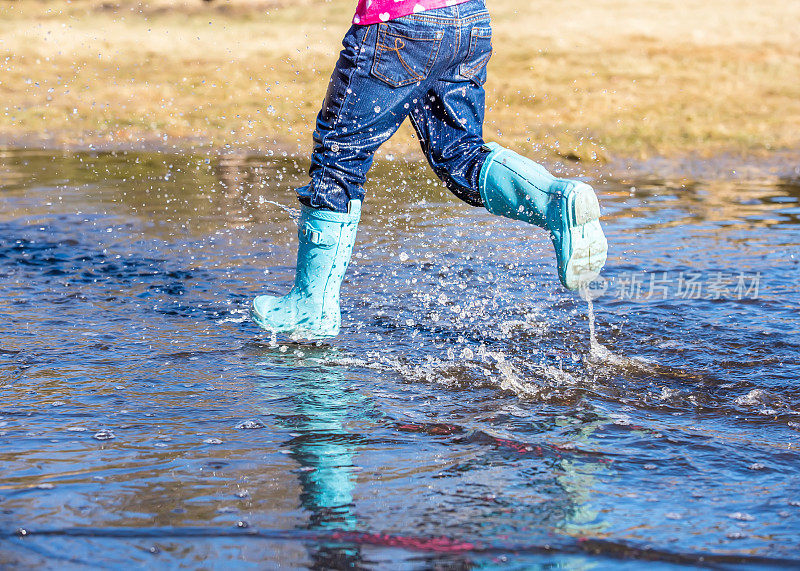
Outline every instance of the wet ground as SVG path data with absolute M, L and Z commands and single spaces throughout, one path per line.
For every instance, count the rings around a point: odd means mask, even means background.
M 3 152 L 0 163 L 0 568 L 438 568 L 621 568 L 690 566 L 800 566 L 800 189 L 797 180 L 673 182 L 655 179 L 599 182 L 611 249 L 604 281 L 594 289 L 597 343 L 590 344 L 586 301 L 559 288 L 545 233 L 458 202 L 437 185 L 423 165 L 384 159 L 372 176 L 353 261 L 343 288 L 343 333 L 332 342 L 305 345 L 270 339 L 246 319 L 248 301 L 259 292 L 286 293 L 293 277 L 296 233 L 292 187 L 302 180 L 302 165 L 287 157 L 209 159 L 152 154 Z

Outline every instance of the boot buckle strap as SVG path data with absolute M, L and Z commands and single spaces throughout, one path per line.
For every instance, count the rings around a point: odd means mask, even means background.
M 313 244 L 321 247 L 328 248 L 335 244 L 335 241 L 331 240 L 326 242 L 325 237 L 322 233 L 314 229 L 309 225 L 305 225 L 299 230 L 303 237 Z
M 304 226 L 301 231 L 304 237 L 308 239 L 312 243 L 318 245 L 321 243 L 322 239 L 321 234 L 317 231 L 308 226 Z

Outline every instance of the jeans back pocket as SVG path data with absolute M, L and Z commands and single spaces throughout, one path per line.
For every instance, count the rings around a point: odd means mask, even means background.
M 400 21 L 379 24 L 375 54 L 371 70 L 372 74 L 393 87 L 398 87 L 419 82 L 427 78 L 436 60 L 444 34 L 442 30 L 425 27 L 403 25 Z
M 487 80 L 486 67 L 492 55 L 492 45 L 491 41 L 492 31 L 490 26 L 474 26 L 471 31 L 468 53 L 464 60 L 459 67 L 459 74 L 462 78 L 474 81 L 479 85 L 483 85 Z

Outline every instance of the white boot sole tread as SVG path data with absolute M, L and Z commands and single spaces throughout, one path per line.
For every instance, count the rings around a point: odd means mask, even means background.
M 569 210 L 572 215 L 573 226 L 569 229 L 572 247 L 572 254 L 567 263 L 565 271 L 566 287 L 572 290 L 578 289 L 596 279 L 605 264 L 607 257 L 607 241 L 599 221 L 600 215 L 599 201 L 593 189 L 586 184 L 578 183 L 573 189 L 568 204 Z

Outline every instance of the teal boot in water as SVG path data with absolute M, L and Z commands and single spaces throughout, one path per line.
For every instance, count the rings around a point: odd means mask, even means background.
M 492 143 L 486 146 L 490 152 L 480 172 L 479 189 L 487 210 L 493 214 L 529 223 L 549 230 L 555 248 L 559 277 L 563 285 L 570 290 L 575 290 L 595 279 L 605 263 L 607 255 L 607 242 L 599 222 L 600 212 L 596 194 L 590 186 L 578 181 L 556 178 L 540 165 L 512 151 Z
M 350 202 L 349 213 L 339 213 L 302 206 L 298 228 L 299 242 L 296 273 L 294 287 L 286 296 L 278 297 L 263 295 L 254 299 L 251 310 L 251 317 L 260 327 L 271 332 L 288 334 L 292 339 L 304 339 L 309 340 L 335 337 L 339 332 L 341 319 L 339 299 L 340 287 L 350 259 L 360 218 L 361 201 L 355 200 Z

